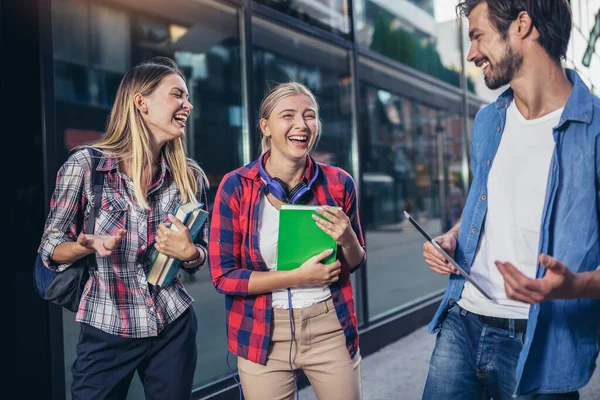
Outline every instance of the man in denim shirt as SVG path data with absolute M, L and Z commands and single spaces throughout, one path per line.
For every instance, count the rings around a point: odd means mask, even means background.
M 461 221 L 446 234 L 435 238 L 494 300 L 489 300 L 467 281 L 428 243 L 424 247 L 426 262 L 436 273 L 451 274 L 445 296 L 429 328 L 437 337 L 423 399 L 504 399 L 517 396 L 521 399 L 577 399 L 579 389 L 589 381 L 596 363 L 600 325 L 600 301 L 592 299 L 552 300 L 532 305 L 509 298 L 504 289 L 504 280 L 495 261 L 513 263 L 529 279 L 542 278 L 546 269 L 539 266 L 538 255 L 543 253 L 561 259 L 576 274 L 594 270 L 600 263 L 599 214 L 600 194 L 600 100 L 592 94 L 576 73 L 562 68 L 571 28 L 571 15 L 567 0 L 468 0 L 458 6 L 460 12 L 469 18 L 470 51 L 467 59 L 483 69 L 486 85 L 494 89 L 510 83 L 511 88 L 476 115 L 473 131 L 471 164 L 473 179 Z

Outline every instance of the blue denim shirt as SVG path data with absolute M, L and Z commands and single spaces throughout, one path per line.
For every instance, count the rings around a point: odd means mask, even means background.
M 555 145 L 550 167 L 540 232 L 539 252 L 549 254 L 563 261 L 575 272 L 594 271 L 600 263 L 600 99 L 592 94 L 574 70 L 566 70 L 568 78 L 574 85 L 558 124 L 553 130 Z M 574 391 L 586 385 L 594 371 L 599 350 L 600 326 L 600 301 L 588 299 L 552 300 L 531 306 L 527 329 L 516 372 L 517 383 L 515 394 L 557 393 Z M 471 166 L 473 178 L 460 227 L 455 258 L 468 271 L 471 267 L 478 245 L 487 209 L 487 180 L 504 129 L 507 108 L 513 99 L 513 92 L 509 88 L 494 102 L 478 112 L 473 129 Z M 438 332 L 447 311 L 460 297 L 466 279 L 451 274 L 444 298 L 429 327 L 430 334 Z M 543 277 L 545 270 L 537 264 L 537 278 Z

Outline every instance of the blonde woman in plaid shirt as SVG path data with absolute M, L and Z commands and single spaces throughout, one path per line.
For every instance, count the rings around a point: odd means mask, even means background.
M 82 148 L 72 154 L 59 171 L 40 250 L 43 261 L 48 268 L 63 271 L 78 259 L 90 254 L 96 254 L 97 269 L 92 269 L 76 317 L 81 326 L 76 358 L 73 367 L 72 399 L 125 399 L 133 375 L 137 371 L 144 386 L 147 399 L 181 399 L 190 397 L 196 363 L 196 341 L 197 320 L 191 305 L 193 300 L 179 280 L 166 287 L 154 287 L 145 281 L 148 270 L 147 249 L 153 245 L 162 253 L 182 260 L 186 271 L 192 274 L 206 263 L 207 229 L 205 225 L 194 244 L 187 229 L 172 216 L 178 204 L 196 199 L 206 206 L 204 173 L 197 164 L 186 156 L 184 141 L 186 122 L 192 110 L 184 77 L 177 65 L 168 58 L 155 58 L 136 66 L 127 73 L 119 86 L 105 136 L 92 146 L 103 154 L 96 169 L 105 173 L 101 208 L 97 217 L 94 235 L 85 235 L 80 223 L 88 213 L 93 192 L 90 151 Z M 178 232 L 167 229 L 168 221 L 178 225 Z

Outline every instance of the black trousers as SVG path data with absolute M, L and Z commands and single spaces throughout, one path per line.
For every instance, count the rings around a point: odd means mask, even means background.
M 126 399 L 131 381 L 136 370 L 143 384 L 146 399 L 171 399 L 175 400 L 190 399 L 197 357 L 196 337 L 197 321 L 193 307 L 190 306 L 181 316 L 166 327 L 157 337 L 145 338 L 125 338 L 109 334 L 86 324 L 81 324 L 81 330 L 77 347 L 77 356 L 72 368 L 73 379 L 71 392 L 73 400 L 114 399 Z

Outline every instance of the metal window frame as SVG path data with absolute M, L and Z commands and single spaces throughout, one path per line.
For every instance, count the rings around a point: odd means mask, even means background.
M 44 205 L 45 215 L 48 215 L 51 194 L 55 185 L 55 177 L 59 167 L 58 161 L 54 155 L 58 154 L 59 146 L 56 133 L 55 118 L 54 75 L 52 13 L 52 1 L 38 0 L 40 37 L 40 60 L 41 102 L 43 163 L 44 167 Z M 51 398 L 57 400 L 65 399 L 65 380 L 63 322 L 62 308 L 47 302 L 49 328 L 49 345 L 50 351 L 49 358 L 50 362 L 52 389 Z

